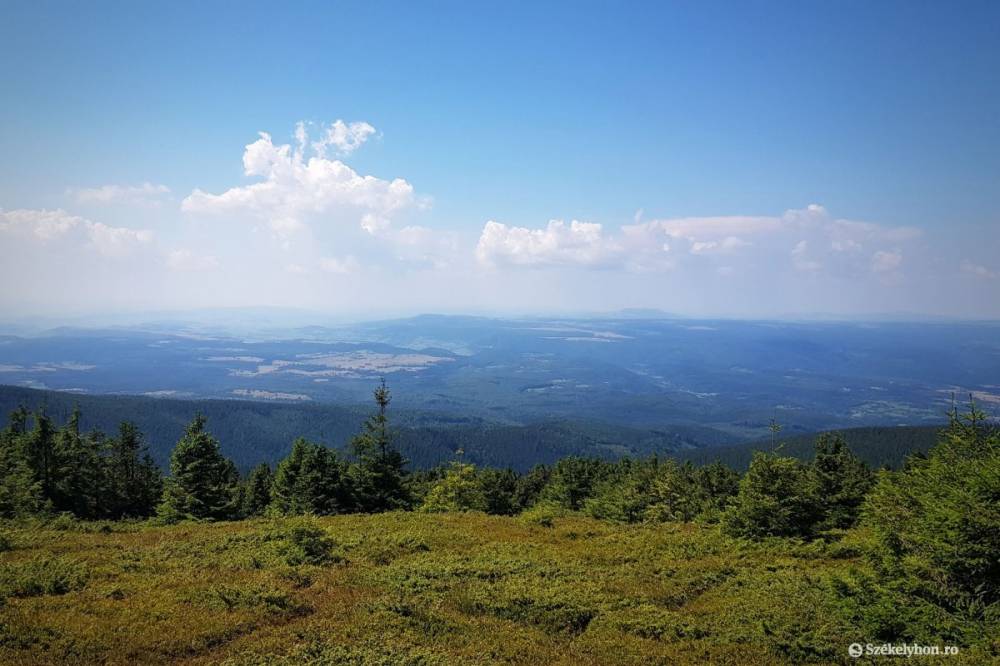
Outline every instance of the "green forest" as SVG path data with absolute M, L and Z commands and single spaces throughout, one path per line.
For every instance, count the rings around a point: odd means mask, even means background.
M 274 464 L 290 452 L 289 432 L 347 451 L 347 445 L 368 415 L 365 405 L 273 403 L 243 400 L 160 398 L 137 395 L 95 395 L 31 389 L 0 384 L 0 414 L 6 414 L 24 405 L 32 411 L 43 410 L 57 421 L 64 421 L 78 408 L 82 413 L 81 428 L 113 432 L 121 421 L 130 421 L 142 430 L 152 458 L 164 468 L 169 464 L 171 451 L 194 414 L 201 413 L 209 420 L 213 434 L 219 439 L 222 452 L 244 472 L 263 460 Z M 741 440 L 710 428 L 688 425 L 672 425 L 667 431 L 625 427 L 595 422 L 551 419 L 540 422 L 514 423 L 488 421 L 461 413 L 404 410 L 394 409 L 394 442 L 413 468 L 426 468 L 449 462 L 460 447 L 469 462 L 490 467 L 509 467 L 525 473 L 536 463 L 551 463 L 571 455 L 612 459 L 627 455 L 638 458 L 656 452 L 695 450 L 699 446 L 739 444 Z
M 523 471 L 473 465 L 458 448 L 446 464 L 411 470 L 390 425 L 390 391 L 383 382 L 374 392 L 374 407 L 343 452 L 300 437 L 274 467 L 262 462 L 244 474 L 223 452 L 206 416 L 195 414 L 171 452 L 167 474 L 155 463 L 139 427 L 125 420 L 113 434 L 83 430 L 78 408 L 59 424 L 42 410 L 14 409 L 0 437 L 0 663 L 121 662 L 402 664 L 499 663 L 843 663 L 850 644 L 916 644 L 957 649 L 960 663 L 984 663 L 1000 656 L 1000 434 L 973 402 L 963 414 L 954 408 L 932 444 L 914 443 L 903 466 L 874 469 L 837 432 L 815 436 L 805 457 L 800 439 L 751 452 L 746 464 L 684 462 L 656 455 L 617 459 L 570 456 Z M 887 448 L 902 448 L 896 431 Z

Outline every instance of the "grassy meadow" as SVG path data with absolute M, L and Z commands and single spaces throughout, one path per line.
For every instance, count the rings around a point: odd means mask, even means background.
M 862 531 L 851 531 L 835 542 L 776 539 L 755 543 L 727 538 L 714 526 L 678 523 L 650 526 L 618 525 L 583 517 L 497 517 L 474 513 L 429 514 L 398 512 L 387 514 L 289 518 L 165 526 L 142 523 L 88 523 L 64 520 L 6 525 L 0 538 L 0 664 L 172 663 L 253 665 L 260 664 L 704 664 L 844 663 L 848 643 L 868 641 L 851 622 L 834 590 L 841 582 L 863 574 Z M 982 663 L 969 653 L 941 659 L 942 663 Z

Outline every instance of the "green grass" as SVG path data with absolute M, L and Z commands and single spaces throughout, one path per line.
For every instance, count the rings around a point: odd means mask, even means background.
M 713 527 L 691 525 L 619 526 L 575 516 L 546 517 L 545 521 L 466 514 L 397 513 L 312 519 L 303 518 L 162 527 L 136 523 L 6 525 L 3 529 L 5 546 L 0 555 L 0 664 L 164 663 L 293 664 L 717 664 L 848 663 L 847 645 L 875 641 L 852 626 L 835 591 L 835 581 L 867 570 L 860 553 L 865 534 L 851 531 L 834 544 L 773 541 L 755 544 L 728 539 Z M 984 663 L 972 651 L 940 663 Z

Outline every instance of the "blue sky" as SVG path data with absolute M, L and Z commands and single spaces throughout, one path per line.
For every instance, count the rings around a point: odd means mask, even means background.
M 299 3 L 292 6 L 239 3 L 31 3 L 5 3 L 0 39 L 0 257 L 5 262 L 0 304 L 12 313 L 285 304 L 340 312 L 539 311 L 649 306 L 699 314 L 867 313 L 901 311 L 973 316 L 1000 316 L 1000 208 L 1000 6 L 995 3 L 840 2 L 642 3 Z M 243 157 L 262 131 L 275 152 L 251 175 Z M 375 189 L 347 196 L 338 163 Z M 290 175 L 276 175 L 274 158 L 288 144 Z M 294 156 L 299 122 L 309 134 L 299 163 Z M 383 192 L 397 178 L 409 189 Z M 270 182 L 269 194 L 243 189 Z M 343 133 L 326 133 L 341 118 Z M 332 136 L 316 153 L 309 145 Z

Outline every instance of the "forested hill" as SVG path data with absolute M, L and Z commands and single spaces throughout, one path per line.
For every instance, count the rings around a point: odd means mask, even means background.
M 874 468 L 885 466 L 900 468 L 909 454 L 928 451 L 937 441 L 938 433 L 945 424 L 929 426 L 901 426 L 852 428 L 834 431 L 840 433 L 852 451 L 861 459 Z M 776 450 L 779 454 L 807 461 L 813 459 L 816 435 L 812 434 L 778 439 L 776 446 L 772 446 L 770 440 L 757 441 L 738 445 L 679 452 L 674 456 L 680 460 L 689 460 L 696 464 L 705 464 L 718 461 L 736 470 L 742 471 L 748 468 L 754 452 Z
M 288 454 L 294 437 L 300 436 L 343 450 L 368 413 L 367 406 L 273 403 L 237 400 L 192 400 L 138 396 L 85 395 L 0 385 L 0 416 L 4 417 L 21 404 L 32 410 L 42 407 L 59 422 L 63 422 L 77 404 L 82 410 L 82 428 L 114 433 L 120 420 L 134 421 L 145 435 L 154 459 L 164 467 L 173 447 L 194 414 L 200 412 L 208 418 L 209 430 L 220 440 L 223 453 L 245 470 L 262 460 L 273 464 Z M 679 425 L 666 431 L 633 429 L 596 423 L 554 421 L 521 425 L 491 423 L 480 419 L 423 412 L 395 412 L 399 448 L 415 468 L 428 468 L 454 459 L 457 450 L 463 451 L 463 459 L 481 466 L 509 467 L 522 472 L 539 463 L 551 464 L 561 458 L 576 455 L 613 459 L 626 455 L 640 457 L 654 453 L 672 453 L 676 458 L 701 464 L 718 460 L 736 469 L 746 469 L 754 450 L 771 450 L 769 441 L 745 443 L 725 439 L 718 430 Z M 927 450 L 932 445 L 939 426 L 854 428 L 842 431 L 851 448 L 870 465 L 899 467 L 908 453 Z M 781 439 L 781 453 L 807 460 L 813 455 L 813 434 Z
M 293 439 L 299 436 L 342 450 L 359 430 L 371 408 L 366 405 L 298 404 L 229 400 L 195 400 L 139 396 L 78 394 L 0 385 L 0 421 L 21 404 L 30 410 L 42 407 L 59 423 L 64 422 L 77 404 L 81 408 L 83 429 L 116 433 L 119 421 L 133 421 L 145 435 L 154 459 L 163 466 L 193 415 L 200 412 L 207 417 L 208 430 L 219 439 L 222 452 L 245 471 L 262 460 L 273 464 L 288 454 Z M 716 430 L 694 426 L 675 426 L 666 431 L 641 430 L 603 424 L 556 421 L 523 425 L 490 423 L 481 419 L 427 412 L 391 410 L 399 448 L 414 468 L 428 468 L 455 459 L 457 450 L 462 450 L 465 461 L 484 466 L 507 467 L 524 472 L 537 463 L 553 463 L 563 457 L 575 455 L 614 459 L 626 455 L 637 456 L 737 443 Z

